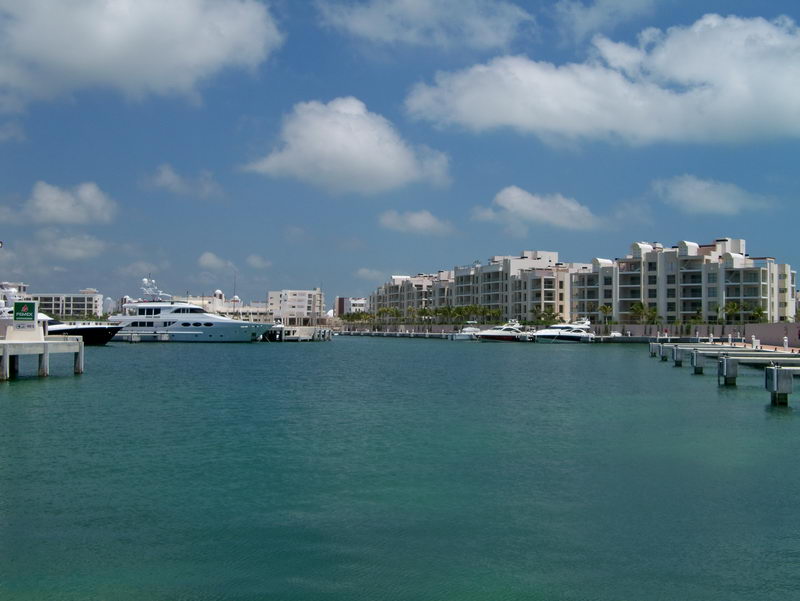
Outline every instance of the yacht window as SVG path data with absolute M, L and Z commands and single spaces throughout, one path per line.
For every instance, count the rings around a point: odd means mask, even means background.
M 146 310 L 143 308 L 139 308 L 138 311 L 138 315 L 145 315 Z
M 192 325 L 195 327 L 200 327 L 201 325 L 201 323 L 199 322 L 194 322 Z
M 212 327 L 213 325 L 213 323 L 209 322 L 207 322 L 203 324 L 206 327 Z
M 187 327 L 191 325 L 191 324 L 187 322 L 183 322 L 181 325 L 184 327 Z
M 197 307 L 194 307 L 187 309 L 187 312 L 192 313 L 204 313 L 204 310 L 201 308 Z

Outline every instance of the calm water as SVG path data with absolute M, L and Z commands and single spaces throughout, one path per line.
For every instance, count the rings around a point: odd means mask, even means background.
M 800 412 L 770 409 L 760 373 L 748 372 L 736 389 L 718 389 L 714 375 L 698 376 L 650 358 L 644 345 L 514 345 L 339 337 L 331 343 L 215 345 L 143 344 L 87 349 L 85 376 L 74 377 L 66 360 L 53 361 L 55 376 L 0 383 L 0 600 L 564 600 L 631 601 L 800 599 Z M 23 372 L 34 373 L 33 361 L 23 364 Z

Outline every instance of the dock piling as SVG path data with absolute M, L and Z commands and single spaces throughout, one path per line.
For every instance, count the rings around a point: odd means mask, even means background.
M 699 375 L 703 375 L 706 359 L 706 355 L 702 353 L 698 350 L 694 349 L 691 354 L 691 364 L 694 369 L 694 374 Z
M 730 357 L 720 357 L 718 364 L 718 384 L 726 386 L 736 386 L 736 381 L 738 374 L 738 359 Z
M 45 377 L 49 375 L 50 367 L 50 351 L 49 346 L 45 344 L 43 347 L 42 353 L 39 356 L 38 375 L 41 377 Z
M 78 347 L 78 351 L 74 353 L 74 374 L 84 374 L 84 344 L 82 339 L 81 339 Z
M 791 370 L 784 369 L 779 366 L 774 366 L 765 368 L 765 388 L 770 392 L 771 398 L 771 404 L 774 406 L 788 406 L 788 395 L 792 393 L 793 389 L 793 374 Z

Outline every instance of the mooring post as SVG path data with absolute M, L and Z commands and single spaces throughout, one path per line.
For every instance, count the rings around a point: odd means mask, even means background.
M 49 345 L 45 341 L 43 351 L 39 356 L 38 376 L 43 377 L 49 376 L 49 369 L 50 363 L 49 356 L 50 352 Z
M 649 342 L 649 349 L 650 357 L 654 357 L 657 355 L 657 351 L 658 343 L 653 342 Z
M 683 360 L 684 356 L 684 349 L 678 346 L 674 346 L 672 349 L 672 354 L 675 367 L 682 367 Z
M 82 338 L 79 343 L 78 351 L 74 353 L 74 374 L 84 374 L 84 343 Z
M 779 366 L 773 366 L 765 368 L 765 388 L 771 393 L 771 404 L 774 406 L 788 406 L 788 396 L 793 390 L 793 375 L 791 371 L 783 369 Z
M 19 373 L 19 355 L 10 355 L 9 367 L 10 365 L 10 378 L 14 378 L 18 377 Z
M 8 343 L 2 344 L 3 348 L 2 356 L 0 359 L 0 380 L 5 381 L 10 378 L 10 347 Z
M 663 343 L 660 346 L 659 350 L 659 354 L 661 361 L 666 361 L 668 360 L 668 356 L 670 352 L 670 348 L 672 348 Z
M 697 349 L 693 349 L 691 356 L 691 364 L 694 369 L 694 374 L 701 375 L 704 373 L 704 368 L 705 364 L 706 356 Z
M 720 357 L 718 364 L 718 385 L 721 378 L 723 386 L 736 386 L 736 380 L 738 373 L 738 360 L 731 357 Z

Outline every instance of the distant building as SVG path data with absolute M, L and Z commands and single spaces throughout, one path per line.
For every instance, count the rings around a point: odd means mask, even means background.
M 363 297 L 335 297 L 333 312 L 333 316 L 339 317 L 339 316 L 351 313 L 365 312 L 367 307 L 367 299 Z
M 796 272 L 787 264 L 781 264 L 771 257 L 751 257 L 745 253 L 745 239 L 720 238 L 706 245 L 683 241 L 668 249 L 657 243 L 633 242 L 629 255 L 615 260 L 595 258 L 591 267 L 572 276 L 572 296 L 573 312 L 576 316 L 589 318 L 592 322 L 602 322 L 605 317 L 599 309 L 604 305 L 611 307 L 609 318 L 622 323 L 634 323 L 638 320 L 633 307 L 639 303 L 668 323 L 685 322 L 693 318 L 711 322 L 725 318 L 725 306 L 738 307 L 737 320 L 751 318 L 757 310 L 767 322 L 794 321 L 796 313 Z
M 173 300 L 185 301 L 203 307 L 206 311 L 232 318 L 257 323 L 273 323 L 275 319 L 266 302 L 252 301 L 246 305 L 236 294 L 228 300 L 222 291 L 218 289 L 210 296 L 174 296 Z
M 571 273 L 588 268 L 588 264 L 560 263 L 557 252 L 528 250 L 517 256 L 492 256 L 485 265 L 479 262 L 432 274 L 419 274 L 415 276 L 396 275 L 370 295 L 370 310 L 375 311 L 382 307 L 398 309 L 404 315 L 409 315 L 409 309 L 476 306 L 500 312 L 503 319 L 533 320 L 541 313 L 550 313 L 566 321 L 570 319 Z
M 28 291 L 28 285 L 21 282 L 15 283 L 4 283 L 6 286 L 16 288 L 21 299 L 38 301 L 38 311 L 54 317 L 69 317 L 92 316 L 99 317 L 104 314 L 103 295 L 93 288 L 88 288 L 81 290 L 77 293 L 33 293 Z
M 326 318 L 325 301 L 324 294 L 319 287 L 311 290 L 291 290 L 269 291 L 267 301 L 268 310 L 272 313 L 276 320 L 280 320 L 284 325 L 313 325 Z

